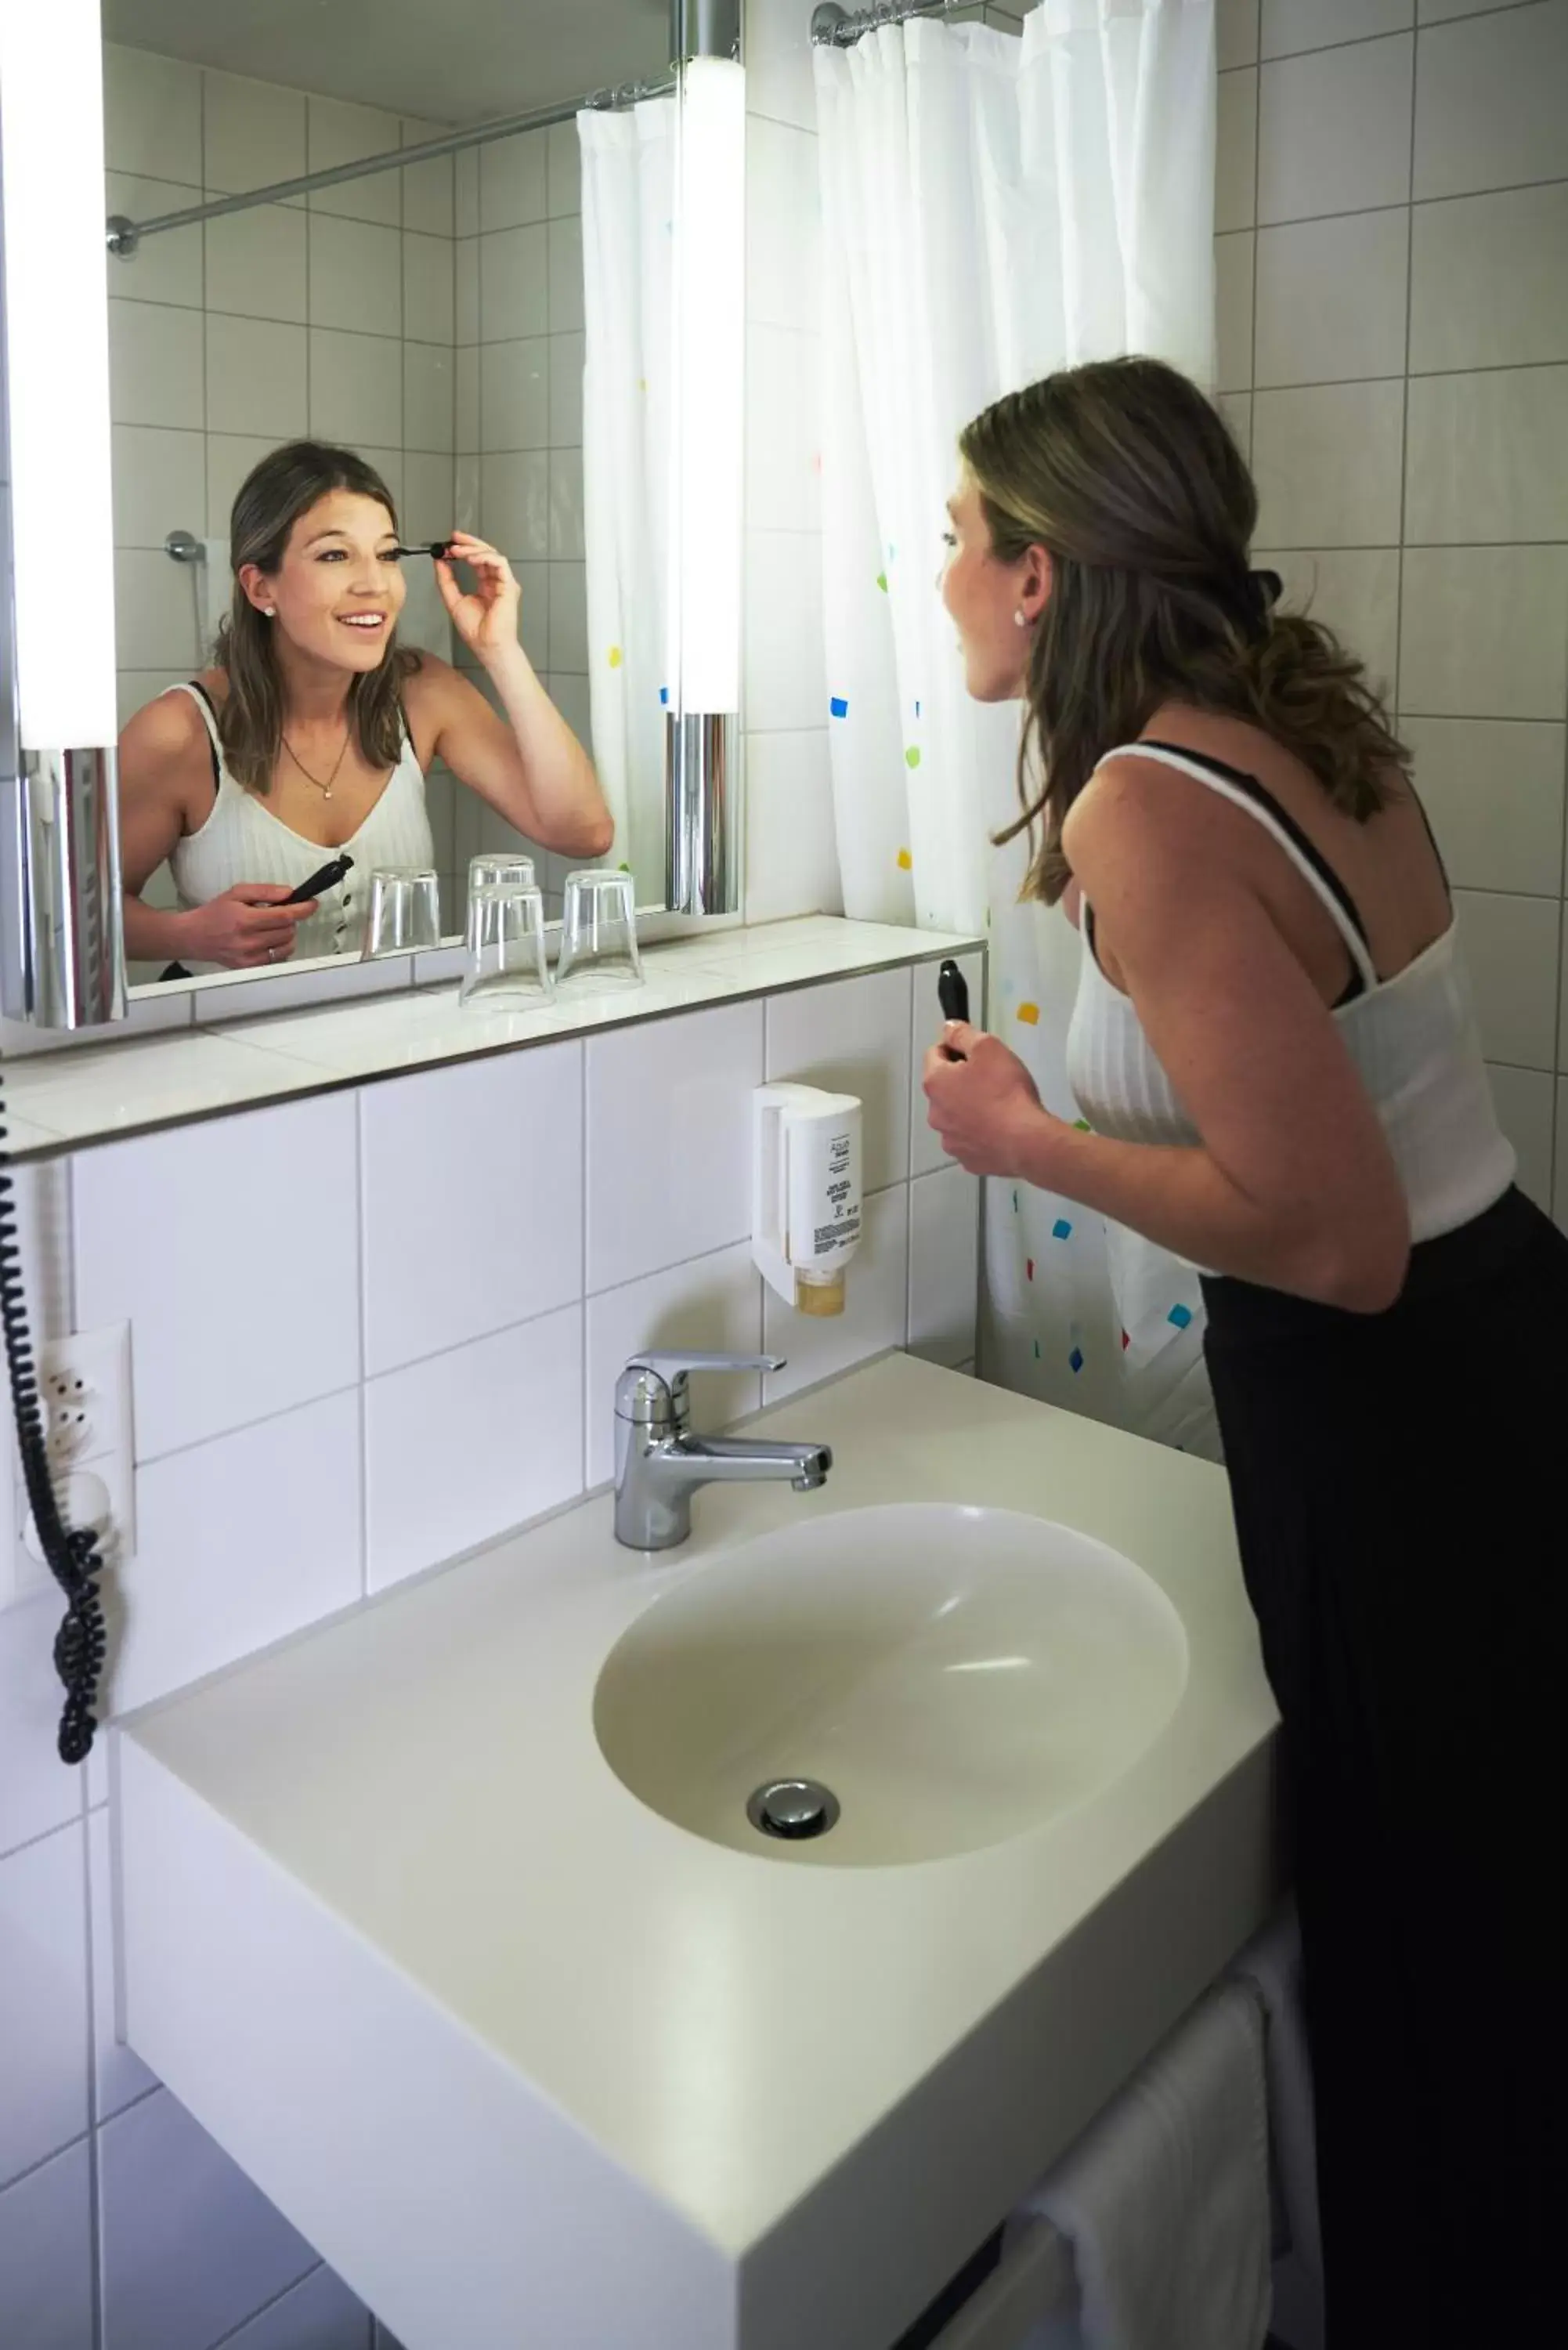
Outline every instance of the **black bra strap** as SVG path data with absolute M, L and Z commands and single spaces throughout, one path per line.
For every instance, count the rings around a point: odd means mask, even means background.
M 211 715 L 213 730 L 218 726 L 218 715 L 208 691 L 197 680 L 189 681 L 190 688 Z M 213 733 L 209 732 L 209 746 L 215 795 L 221 790 L 222 772 L 217 743 Z

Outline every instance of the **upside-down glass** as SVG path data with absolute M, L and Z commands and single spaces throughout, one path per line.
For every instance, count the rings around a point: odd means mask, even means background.
M 553 990 L 545 947 L 545 916 L 542 894 L 536 888 L 505 883 L 470 889 L 467 913 L 465 972 L 460 989 L 460 1005 L 538 1005 L 547 1002 Z
M 531 857 L 487 851 L 474 856 L 469 859 L 468 882 L 470 889 L 506 886 L 520 888 L 533 888 L 538 885 L 535 861 Z
M 432 868 L 373 868 L 369 879 L 369 899 L 362 960 L 434 947 L 440 942 L 439 880 Z
M 575 993 L 641 985 L 643 974 L 636 934 L 634 881 L 631 874 L 596 868 L 570 873 L 566 879 L 560 951 L 556 977 L 557 988 Z

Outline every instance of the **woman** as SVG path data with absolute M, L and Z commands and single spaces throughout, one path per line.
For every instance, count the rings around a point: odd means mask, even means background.
M 394 501 L 376 472 L 354 452 L 304 441 L 275 450 L 249 474 L 234 503 L 230 533 L 234 589 L 213 667 L 137 712 L 120 737 L 120 819 L 126 952 L 130 958 L 239 969 L 359 948 L 371 868 L 433 864 L 423 776 L 438 756 L 506 821 L 543 847 L 589 859 L 605 854 L 614 829 L 589 759 L 546 695 L 517 639 L 518 585 L 504 556 L 470 534 L 453 533 L 451 551 L 473 575 L 472 591 L 461 589 L 452 561 L 436 561 L 438 588 L 454 629 L 488 675 L 505 717 L 445 660 L 397 645 L 396 624 L 406 597 Z M 340 848 L 352 853 L 354 868 L 323 901 L 285 902 Z M 181 902 L 174 912 L 149 907 L 139 893 L 167 858 Z
M 1563 2121 L 1562 1968 L 1545 1903 L 1561 1837 L 1563 1619 L 1560 1484 L 1568 1243 L 1518 1191 L 1490 1097 L 1441 864 L 1397 743 L 1356 662 L 1314 621 L 1273 613 L 1270 577 L 1247 568 L 1257 504 L 1248 472 L 1216 412 L 1188 381 L 1154 361 L 1083 366 L 1003 400 L 966 429 L 944 589 L 976 698 L 1027 702 L 1023 801 L 1035 850 L 1027 889 L 1076 915 L 1084 942 L 1068 1066 L 1089 1132 L 1048 1115 L 1023 1065 L 997 1039 L 955 1025 L 925 1066 L 931 1123 L 963 1166 L 1061 1191 L 1204 1268 L 1208 1355 L 1249 1589 L 1282 1721 L 1315 2074 L 1330 2350 L 1544 2343 L 1560 2323 L 1556 2218 Z M 1031 743 L 1041 755 L 1044 788 L 1026 787 Z

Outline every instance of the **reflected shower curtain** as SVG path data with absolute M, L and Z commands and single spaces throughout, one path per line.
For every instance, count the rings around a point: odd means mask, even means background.
M 592 737 L 597 769 L 617 827 L 608 861 L 631 867 L 643 899 L 660 898 L 664 875 L 664 783 L 671 365 L 671 230 L 676 118 L 674 98 L 666 96 L 626 110 L 584 109 L 577 117 L 581 157 L 585 297 L 584 455 L 585 543 Z
M 990 1026 L 1023 1056 L 1054 1112 L 1076 1117 L 1065 1079 L 1064 1036 L 1076 982 L 1078 939 L 1062 915 L 1018 903 L 1025 844 L 993 850 L 990 836 L 1016 813 L 1018 708 L 971 703 L 938 588 L 945 499 L 956 481 L 958 430 L 992 400 L 1063 365 L 1131 350 L 1163 357 L 1207 385 L 1213 381 L 1214 0 L 1041 0 L 1021 36 L 919 19 L 877 29 L 849 49 L 814 51 L 824 215 L 825 358 L 823 449 L 825 598 L 835 812 L 846 913 L 862 919 L 990 932 Z M 1200 1352 L 1202 1302 L 1192 1269 L 1078 1206 L 1023 1185 L 987 1185 L 983 1369 L 995 1380 L 1204 1452 L 1218 1443 Z

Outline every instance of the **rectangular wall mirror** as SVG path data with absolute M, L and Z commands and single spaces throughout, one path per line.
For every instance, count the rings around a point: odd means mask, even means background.
M 680 235 L 691 93 L 671 68 L 733 25 L 739 11 L 659 0 L 450 0 L 435 21 L 424 0 L 384 0 L 371 16 L 291 0 L 263 11 L 211 8 L 195 0 L 102 0 L 103 103 L 119 824 L 127 977 L 133 993 L 237 967 L 257 972 L 364 955 L 372 868 L 429 868 L 439 903 L 431 944 L 461 937 L 472 859 L 528 857 L 553 920 L 571 869 L 605 862 L 632 874 L 639 908 L 726 910 L 722 886 L 696 904 L 668 868 L 667 769 L 695 762 L 697 786 L 733 798 L 732 751 L 691 712 L 691 657 L 675 612 L 699 549 L 682 543 Z M 561 732 L 483 612 L 510 584 L 460 556 L 470 538 L 498 552 L 520 591 L 514 634 Z M 720 617 L 722 703 L 727 639 L 738 639 L 740 241 L 733 226 L 734 592 Z M 262 953 L 279 920 L 244 899 L 248 886 L 298 889 L 346 854 L 353 860 Z M 742 119 L 738 68 L 732 68 L 737 197 Z

